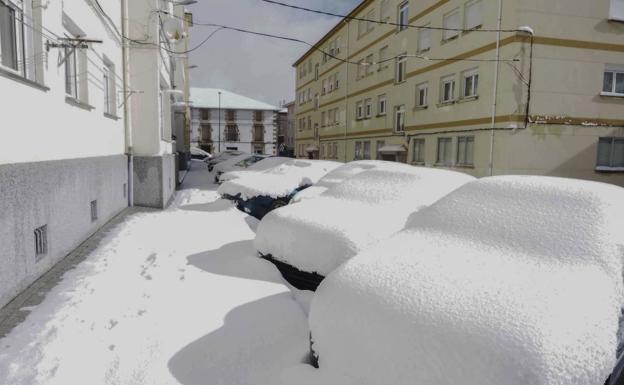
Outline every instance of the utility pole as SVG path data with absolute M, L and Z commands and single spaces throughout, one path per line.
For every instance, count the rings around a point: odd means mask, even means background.
M 219 91 L 218 94 L 219 105 L 218 114 L 219 123 L 218 124 L 218 151 L 220 154 L 221 150 L 221 91 Z

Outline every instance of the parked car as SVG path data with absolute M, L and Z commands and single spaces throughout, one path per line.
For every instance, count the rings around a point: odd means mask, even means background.
M 214 175 L 214 179 L 215 183 L 221 183 L 221 176 L 225 173 L 230 171 L 237 170 L 245 169 L 268 157 L 268 155 L 251 154 L 245 154 L 230 158 L 215 165 L 213 169 Z
M 299 191 L 312 185 L 329 172 L 341 166 L 339 162 L 315 160 L 305 160 L 297 159 L 288 161 L 278 166 L 259 173 L 251 173 L 240 178 L 223 183 L 218 191 L 224 198 L 235 200 L 239 209 L 261 220 L 270 211 L 288 204 L 291 198 Z
M 459 172 L 412 166 L 394 162 L 370 161 L 364 165 L 369 168 L 329 188 L 317 197 L 304 200 L 269 214 L 259 225 L 254 245 L 262 257 L 274 263 L 288 282 L 299 289 L 314 290 L 327 274 L 368 246 L 386 238 L 403 228 L 409 215 L 433 203 L 464 184 L 473 181 L 474 177 Z
M 624 189 L 607 184 L 559 178 L 510 176 L 486 178 L 467 184 L 411 217 L 404 230 L 358 254 L 329 275 L 318 288 L 311 305 L 309 318 L 314 351 L 318 357 L 319 369 L 301 368 L 294 375 L 324 378 L 326 383 L 369 385 L 377 384 L 558 385 L 621 385 L 622 357 L 616 365 L 618 340 L 623 301 L 621 228 L 624 209 Z M 297 383 L 316 383 L 300 377 Z
M 245 154 L 244 152 L 235 150 L 227 150 L 220 153 L 208 160 L 206 160 L 208 171 L 211 172 L 216 164 L 222 162 L 231 158 Z M 247 154 L 250 155 L 252 154 Z
M 220 176 L 220 182 L 224 182 L 240 178 L 246 175 L 251 175 L 248 173 L 256 173 L 265 171 L 278 166 L 291 160 L 293 158 L 269 156 L 245 168 L 241 168 L 236 170 L 226 172 Z
M 212 158 L 212 155 L 206 151 L 196 147 L 191 147 L 190 149 L 191 157 L 192 159 L 201 160 L 203 161 L 208 160 Z

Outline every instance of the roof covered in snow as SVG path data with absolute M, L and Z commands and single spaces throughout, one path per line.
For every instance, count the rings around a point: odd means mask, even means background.
M 191 88 L 190 93 L 190 99 L 194 108 L 218 108 L 227 109 L 250 110 L 262 110 L 279 111 L 281 108 L 244 96 L 223 89 L 209 88 Z M 219 105 L 219 91 L 221 94 L 221 100 Z
M 624 208 L 624 189 L 606 184 L 557 178 L 512 176 L 488 178 L 469 183 L 409 219 L 406 229 L 352 258 L 324 280 L 312 301 L 310 321 L 315 351 L 319 354 L 321 371 L 330 377 L 347 377 L 359 385 L 385 384 L 546 385 L 603 385 L 615 365 L 618 327 L 622 304 L 622 257 L 617 232 L 621 231 Z

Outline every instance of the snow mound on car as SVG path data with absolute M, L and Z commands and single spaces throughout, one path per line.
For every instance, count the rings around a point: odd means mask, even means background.
M 265 171 L 282 164 L 288 162 L 292 160 L 291 158 L 281 157 L 269 157 L 258 162 L 252 165 L 246 169 L 228 172 L 221 175 L 220 180 L 223 182 L 240 178 L 246 175 L 251 172 L 260 172 Z
M 323 176 L 342 165 L 341 163 L 331 161 L 309 160 L 291 160 L 287 162 L 260 173 L 250 173 L 238 179 L 226 182 L 219 187 L 218 193 L 222 195 L 228 195 L 235 196 L 240 194 L 242 199 L 250 199 L 259 196 L 268 196 L 273 198 L 277 198 L 287 196 L 304 182 L 316 183 Z
M 618 187 L 592 182 L 540 177 L 495 177 L 472 182 L 412 217 L 406 229 L 351 259 L 324 280 L 313 299 L 310 315 L 311 331 L 323 378 L 347 377 L 361 385 L 383 384 L 472 385 L 603 385 L 615 363 L 618 326 L 622 305 L 622 250 L 614 233 L 622 230 L 624 190 Z
M 464 184 L 475 179 L 471 176 L 451 171 L 430 169 L 393 163 L 364 171 L 330 188 L 318 197 L 280 208 L 267 215 L 259 225 L 254 245 L 259 252 L 291 265 L 301 270 L 326 275 L 367 246 L 389 236 L 403 228 L 410 214 L 434 202 Z

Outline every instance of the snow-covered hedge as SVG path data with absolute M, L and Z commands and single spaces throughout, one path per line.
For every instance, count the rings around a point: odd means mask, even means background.
M 556 178 L 515 176 L 487 178 L 470 183 L 413 216 L 405 230 L 357 255 L 326 278 L 312 301 L 310 321 L 315 351 L 320 355 L 320 373 L 298 367 L 286 377 L 305 376 L 299 383 L 322 378 L 324 384 L 465 385 L 603 385 L 615 363 L 619 319 L 623 302 L 621 233 L 624 214 L 624 189 L 606 184 Z
M 222 184 L 218 190 L 218 194 L 234 196 L 240 194 L 242 199 L 250 199 L 257 196 L 266 196 L 277 198 L 289 195 L 293 190 L 303 184 L 312 184 L 317 182 L 321 178 L 328 173 L 342 165 L 342 163 L 330 161 L 312 160 L 298 160 L 290 160 L 278 166 L 260 173 L 250 173 L 238 179 L 232 180 Z
M 271 254 L 273 258 L 291 265 L 301 270 L 326 275 L 367 246 L 387 237 L 403 228 L 409 216 L 416 211 L 433 203 L 464 184 L 474 180 L 471 176 L 457 172 L 412 166 L 391 162 L 368 163 L 369 168 L 329 188 L 316 198 L 304 200 L 268 214 L 259 225 L 255 242 L 256 249 L 264 255 Z M 341 171 L 342 167 L 334 172 Z

